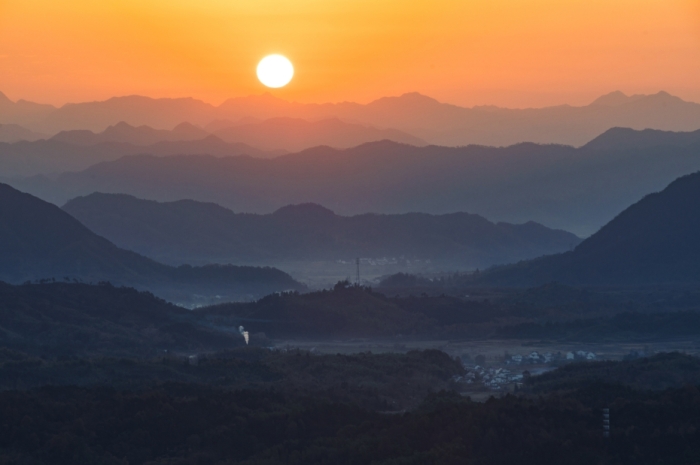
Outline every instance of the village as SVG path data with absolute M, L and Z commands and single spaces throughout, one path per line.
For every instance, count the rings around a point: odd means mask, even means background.
M 527 377 L 543 373 L 554 369 L 564 364 L 579 361 L 595 361 L 598 355 L 589 351 L 580 350 L 563 353 L 559 352 L 554 353 L 550 352 L 541 353 L 533 351 L 526 355 L 517 354 L 511 355 L 507 351 L 500 361 L 487 365 L 485 357 L 481 355 L 476 356 L 472 361 L 468 356 L 462 362 L 467 372 L 464 376 L 454 377 L 454 382 L 474 385 L 475 388 L 481 386 L 493 391 L 502 391 L 507 388 L 516 389 Z

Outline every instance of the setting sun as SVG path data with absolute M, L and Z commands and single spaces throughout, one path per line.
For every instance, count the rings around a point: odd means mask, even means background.
M 294 69 L 292 63 L 284 56 L 275 54 L 267 56 L 261 60 L 257 67 L 257 76 L 261 83 L 270 88 L 279 88 L 288 84 L 291 80 L 294 74 Z

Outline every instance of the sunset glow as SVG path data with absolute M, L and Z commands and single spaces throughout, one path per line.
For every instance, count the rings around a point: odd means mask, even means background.
M 341 101 L 367 101 L 387 95 L 416 91 L 462 105 L 493 104 L 516 107 L 588 102 L 600 94 L 618 89 L 628 93 L 667 91 L 685 98 L 700 100 L 700 6 L 693 0 L 420 0 L 409 2 L 394 0 L 339 0 L 331 3 L 319 0 L 243 0 L 236 2 L 216 0 L 109 0 L 98 2 L 83 0 L 0 0 L 0 89 L 13 99 L 26 99 L 57 104 L 107 98 L 114 95 L 143 94 L 158 97 L 193 96 L 216 104 L 230 97 L 260 93 L 260 85 L 253 72 L 260 58 L 281 49 L 293 56 L 298 73 L 294 85 L 274 91 L 283 98 L 308 102 Z

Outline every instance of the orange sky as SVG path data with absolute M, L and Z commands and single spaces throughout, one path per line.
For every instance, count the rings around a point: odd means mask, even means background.
M 513 107 L 538 106 L 562 103 L 585 104 L 597 95 L 614 90 L 649 93 L 662 89 L 691 100 L 700 101 L 700 0 L 219 0 L 0 0 L 0 90 L 12 98 L 54 103 L 103 99 L 115 95 L 140 94 L 161 97 L 193 96 L 217 104 L 229 97 L 265 92 L 255 76 L 255 65 L 268 53 L 284 53 L 296 66 L 296 77 L 288 87 L 271 92 L 291 100 L 314 102 L 350 100 L 364 102 L 386 95 L 415 91 L 461 105 L 494 104 Z

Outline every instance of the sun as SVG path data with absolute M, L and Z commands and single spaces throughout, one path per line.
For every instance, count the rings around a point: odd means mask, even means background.
M 294 68 L 289 59 L 281 55 L 274 54 L 265 57 L 260 61 L 257 67 L 257 75 L 262 84 L 271 88 L 279 88 L 288 84 L 291 80 L 294 74 Z

